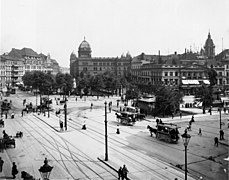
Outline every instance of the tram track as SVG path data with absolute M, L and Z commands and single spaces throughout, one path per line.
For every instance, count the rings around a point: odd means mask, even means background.
M 188 153 L 193 155 L 194 156 L 198 157 L 199 158 L 203 160 L 199 160 L 195 162 L 191 162 L 190 164 L 197 163 L 205 161 L 209 161 L 208 157 L 205 157 L 198 155 L 197 154 L 188 152 Z M 206 175 L 202 174 L 198 171 L 193 170 L 193 172 L 197 172 L 195 174 L 201 175 L 204 176 Z M 131 135 L 135 135 L 135 134 L 127 132 L 124 133 L 127 133 Z M 88 128 L 87 129 L 93 130 L 97 128 L 93 128 L 92 126 L 92 129 Z M 177 149 L 183 152 L 184 150 L 182 149 Z M 164 160 L 167 162 L 168 162 L 168 159 L 165 160 L 166 159 L 162 159 Z M 104 124 L 102 123 L 97 121 L 97 123 Z M 178 148 L 176 148 L 169 146 L 172 148 L 176 149 Z M 87 120 L 91 120 L 89 117 Z M 122 132 L 123 134 L 124 130 L 122 130 Z M 166 147 L 168 147 L 168 146 L 166 143 Z M 95 120 L 92 121 L 95 122 Z M 146 139 L 144 138 L 143 138 L 144 140 Z M 78 113 L 80 113 L 79 111 Z M 78 125 L 80 125 L 79 123 Z M 162 144 L 161 142 L 160 144 Z M 160 157 L 159 159 L 161 159 Z M 218 163 L 217 161 L 216 163 Z M 90 126 L 91 128 L 91 125 Z M 103 137 L 103 134 L 102 135 Z M 158 141 L 157 142 L 158 144 Z
M 147 162 L 147 163 L 152 165 L 152 163 L 148 158 L 144 158 L 141 156 L 145 155 L 145 153 L 139 152 L 138 153 L 138 149 L 128 145 L 126 143 L 120 142 L 121 139 L 119 137 L 119 141 L 115 139 L 110 137 L 109 138 L 109 143 L 114 145 L 115 146 L 120 146 L 120 144 L 129 148 L 136 151 L 135 153 L 132 151 L 127 152 L 130 153 L 136 157 L 141 157 L 141 159 L 142 159 Z M 94 128 L 90 126 L 90 128 L 87 128 L 87 132 L 89 130 L 90 132 L 88 133 L 80 131 L 83 133 L 97 141 L 102 143 L 103 145 L 104 143 L 104 135 L 101 133 L 95 130 L 93 130 L 97 128 Z M 136 161 L 137 160 L 133 158 L 127 154 L 123 153 L 119 148 L 114 148 L 110 146 L 110 149 L 112 149 L 120 154 L 121 154 L 127 158 L 127 157 L 132 161 L 138 164 L 143 167 L 149 171 L 152 171 L 158 175 L 163 176 L 165 176 L 161 174 L 157 174 L 159 173 L 154 169 L 149 168 L 147 165 Z M 80 129 L 78 127 L 82 124 L 75 122 L 71 121 L 71 125 L 67 125 L 76 130 Z M 158 159 L 157 160 L 157 161 L 161 161 L 165 166 L 169 165 Z M 99 138 L 103 140 L 99 140 L 94 136 L 100 137 Z M 162 169 L 165 167 L 160 167 L 156 169 Z M 165 179 L 169 179 L 171 178 L 165 177 L 162 178 Z M 178 174 L 174 174 L 175 178 L 177 175 Z M 153 165 L 157 166 L 159 165 L 155 164 Z M 95 134 L 95 136 L 91 135 L 94 134 Z M 134 173 L 138 173 L 136 172 L 131 172 Z M 72 125 L 76 125 L 76 127 L 74 126 Z
M 24 121 L 25 123 L 37 133 L 38 133 L 41 138 L 44 139 L 52 145 L 53 149 L 50 150 L 55 151 L 57 151 L 60 155 L 62 164 L 52 155 L 49 149 L 51 149 L 46 147 L 48 146 L 43 143 L 30 132 L 28 132 L 33 138 L 37 140 L 42 146 L 53 158 L 54 159 L 64 168 L 73 179 L 75 179 L 68 169 L 62 157 L 62 156 L 68 160 L 68 162 L 74 162 L 75 166 L 77 166 L 76 168 L 80 169 L 81 170 L 81 174 L 82 172 L 86 178 L 87 179 L 94 179 L 93 177 L 89 177 L 79 166 L 76 162 L 75 159 L 77 159 L 77 162 L 84 166 L 96 175 L 96 177 L 100 177 L 100 179 L 104 179 L 101 175 L 87 165 L 77 157 L 79 155 L 71 152 L 67 144 L 69 144 L 75 148 L 78 150 L 76 151 L 80 151 L 78 148 L 77 148 L 71 143 L 67 141 L 60 136 L 58 135 L 59 138 L 64 142 L 67 147 L 67 148 L 62 145 L 57 141 L 49 134 L 41 128 L 38 129 L 45 133 L 43 134 L 41 133 L 36 129 L 38 128 L 34 128 L 26 121 Z M 60 148 L 64 149 L 71 155 L 69 156 L 61 152 Z M 81 151 L 84 155 L 89 163 L 90 162 L 93 160 L 85 154 Z M 47 135 L 53 140 L 56 145 L 56 148 L 53 144 L 53 142 L 48 139 L 47 140 Z M 97 162 L 96 164 L 102 168 L 105 168 L 102 166 L 98 163 Z M 116 173 L 115 175 L 111 173 L 110 174 L 114 177 L 116 177 Z M 34 122 L 32 123 L 36 124 L 35 122 L 31 121 L 29 122 Z M 40 119 L 35 116 L 34 117 L 38 119 Z M 81 177 L 80 179 L 82 179 Z M 45 134 L 45 137 L 44 135 Z M 69 158 L 71 159 L 68 159 Z

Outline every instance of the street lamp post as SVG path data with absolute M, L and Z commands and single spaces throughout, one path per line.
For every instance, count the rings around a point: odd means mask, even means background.
M 49 104 L 50 103 L 49 98 L 49 88 L 48 91 L 48 119 L 50 117 Z
M 186 130 L 185 133 L 181 135 L 184 143 L 185 151 L 185 180 L 187 180 L 187 148 L 189 141 L 191 137 L 189 134 L 188 135 Z
M 64 115 L 65 119 L 65 130 L 67 130 L 67 105 L 66 100 L 67 102 L 66 95 L 66 86 L 65 88 L 66 84 L 64 84 L 64 113 L 65 117 Z
M 53 168 L 53 167 L 49 165 L 47 161 L 44 161 L 44 165 L 40 167 L 39 171 L 43 180 L 49 180 L 49 177 Z
M 107 134 L 107 102 L 105 101 L 104 105 L 105 103 L 105 161 L 108 161 L 108 150 L 107 137 L 108 139 Z
M 221 121 L 221 107 L 219 107 L 218 111 L 219 109 L 220 121 L 220 131 L 221 129 L 222 124 Z

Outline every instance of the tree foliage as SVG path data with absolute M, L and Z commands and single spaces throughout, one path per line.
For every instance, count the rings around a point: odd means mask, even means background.
M 39 71 L 33 71 L 31 72 L 27 72 L 23 75 L 22 79 L 25 86 L 32 87 L 33 89 L 37 89 L 42 93 L 49 91 L 53 87 L 54 83 L 54 78 L 51 74 L 47 73 L 49 74 Z
M 160 86 L 156 91 L 155 96 L 156 94 L 156 105 L 155 103 L 156 114 L 170 115 L 173 113 L 177 112 L 179 109 L 179 104 L 181 103 L 182 99 L 182 94 L 178 91 L 171 87 L 164 86 Z

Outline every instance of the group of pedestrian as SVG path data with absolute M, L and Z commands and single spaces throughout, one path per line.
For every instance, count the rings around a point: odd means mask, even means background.
M 13 177 L 13 179 L 15 179 L 17 174 L 18 174 L 18 171 L 17 166 L 15 162 L 13 162 L 12 166 L 11 173 Z M 4 160 L 2 160 L 1 156 L 0 159 L 0 174 L 3 170 L 3 168 Z
M 121 166 L 118 171 L 118 179 L 120 180 L 120 179 L 122 180 L 127 179 L 125 180 L 129 179 L 127 177 L 128 172 L 129 172 L 126 166 L 124 164 L 122 168 Z

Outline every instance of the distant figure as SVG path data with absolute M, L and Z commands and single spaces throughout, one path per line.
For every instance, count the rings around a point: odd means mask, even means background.
M 63 122 L 60 117 L 59 119 L 60 131 L 63 131 Z
M 86 125 L 85 120 L 82 127 L 83 130 L 86 130 Z
M 191 122 L 195 122 L 194 117 L 194 115 L 192 115 Z
M 182 112 L 180 110 L 180 120 L 182 117 Z
M 93 108 L 93 103 L 91 103 L 91 111 Z
M 127 173 L 129 172 L 125 165 L 123 165 L 122 171 L 123 175 L 122 180 L 127 179 Z
M 120 134 L 119 125 L 117 125 L 117 129 L 116 134 Z
M 122 168 L 121 166 L 118 171 L 118 180 L 121 180 L 119 179 L 123 177 Z
M 218 146 L 218 137 L 215 137 L 214 140 L 215 144 L 214 144 L 217 148 Z
M 11 114 L 11 119 L 15 119 L 14 118 L 15 115 L 13 111 Z
M 0 172 L 2 172 L 4 162 L 0 156 Z
M 220 140 L 224 140 L 224 131 L 222 129 L 218 132 L 220 132 Z
M 212 115 L 212 107 L 210 107 L 209 110 L 210 115 Z
M 201 136 L 202 136 L 202 132 L 201 128 L 199 128 L 199 132 L 198 135 Z
M 174 118 L 174 114 L 172 113 L 171 112 L 172 120 Z
M 12 172 L 13 179 L 17 178 L 16 177 L 16 173 L 17 175 L 18 173 L 17 167 L 14 161 L 13 163 L 12 170 L 11 174 Z

